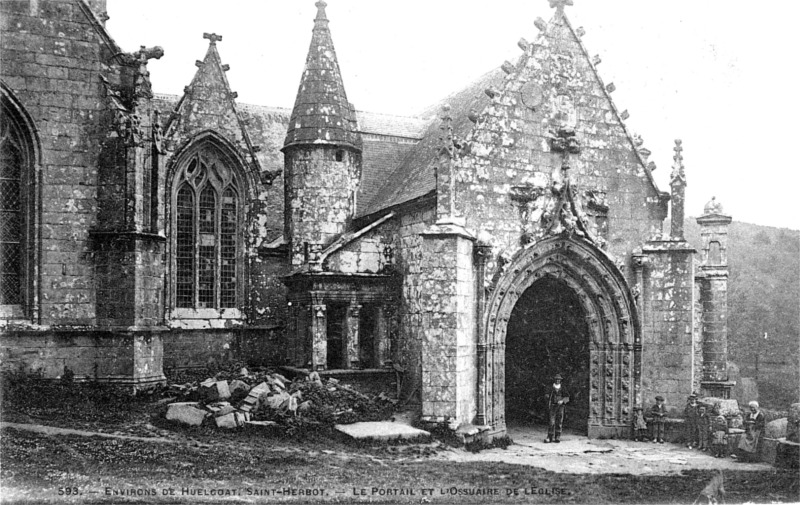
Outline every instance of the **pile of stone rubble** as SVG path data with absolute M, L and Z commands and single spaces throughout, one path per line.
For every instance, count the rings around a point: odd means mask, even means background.
M 322 381 L 318 373 L 313 372 L 304 377 L 290 381 L 280 374 L 264 372 L 251 373 L 243 368 L 237 376 L 228 380 L 218 376 L 198 382 L 170 385 L 166 393 L 181 401 L 167 405 L 166 419 L 183 425 L 196 426 L 205 425 L 223 429 L 246 427 L 255 428 L 287 428 L 290 432 L 312 427 L 316 428 L 363 421 L 376 421 L 388 418 L 396 401 L 384 393 L 374 396 L 367 396 L 333 378 Z

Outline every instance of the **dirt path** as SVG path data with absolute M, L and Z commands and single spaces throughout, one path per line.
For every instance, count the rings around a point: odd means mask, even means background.
M 565 433 L 560 444 L 544 444 L 546 430 L 535 427 L 510 427 L 508 433 L 515 443 L 506 449 L 494 449 L 473 453 L 461 450 L 451 450 L 437 456 L 450 461 L 464 462 L 493 461 L 532 466 L 556 472 L 576 474 L 604 474 L 663 475 L 678 474 L 686 469 L 711 470 L 715 469 L 752 471 L 770 469 L 770 465 L 763 463 L 743 463 L 731 458 L 715 458 L 708 453 L 669 443 L 656 444 L 623 440 L 607 440 L 589 439 L 581 435 Z
M 689 449 L 676 444 L 656 444 L 619 440 L 607 440 L 589 439 L 582 435 L 565 433 L 560 444 L 544 444 L 545 431 L 538 427 L 510 427 L 508 433 L 515 442 L 506 449 L 492 449 L 474 453 L 461 449 L 452 449 L 433 451 L 423 458 L 415 457 L 400 459 L 421 461 L 425 459 L 436 459 L 457 462 L 500 462 L 534 467 L 560 473 L 579 474 L 607 474 L 662 475 L 680 474 L 683 470 L 736 470 L 753 471 L 771 469 L 770 465 L 763 463 L 743 463 L 730 458 L 714 458 L 707 453 Z M 160 443 L 198 445 L 196 441 L 181 437 L 143 437 L 55 427 L 33 424 L 2 422 L 0 428 L 13 428 L 50 436 L 71 435 Z M 366 456 L 374 462 L 385 466 L 399 455 L 382 459 Z M 357 455 L 343 451 L 320 451 L 329 454 L 336 453 L 345 460 Z M 294 452 L 292 448 L 285 448 L 283 452 Z
M 91 437 L 98 437 L 161 443 L 176 443 L 184 441 L 174 439 L 159 437 L 142 437 L 127 435 L 63 428 L 35 424 L 4 422 L 0 422 L 0 429 L 7 428 L 13 428 L 21 430 L 39 433 L 52 436 L 55 435 L 73 435 Z

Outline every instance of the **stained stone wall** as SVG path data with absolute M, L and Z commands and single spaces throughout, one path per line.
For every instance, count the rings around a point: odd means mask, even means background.
M 421 265 L 424 259 L 423 239 L 421 235 L 435 220 L 435 208 L 431 205 L 413 207 L 399 216 L 399 228 L 396 237 L 396 266 L 403 278 L 400 304 L 397 315 L 398 329 L 393 348 L 393 354 L 396 364 L 405 370 L 402 385 L 402 397 L 407 398 L 413 395 L 412 401 L 418 402 L 422 380 L 422 341 L 420 337 L 425 329 L 425 315 L 430 308 L 420 299 L 426 289 Z
M 284 181 L 285 193 L 285 236 L 291 238 L 291 263 L 293 267 L 301 266 L 306 259 L 305 244 L 327 246 L 346 230 L 353 217 L 361 163 L 361 154 L 352 150 L 320 145 L 318 146 L 294 146 L 286 149 Z
M 695 358 L 694 317 L 694 283 L 693 260 L 694 249 L 684 242 L 664 242 L 648 242 L 643 249 L 648 259 L 644 274 L 644 290 L 640 296 L 643 322 L 642 349 L 642 401 L 646 407 L 655 403 L 655 395 L 664 396 L 667 406 L 674 414 L 681 413 L 687 397 L 692 392 L 695 381 L 693 363 Z
M 443 233 L 434 226 L 432 230 L 423 233 L 422 249 L 423 257 L 418 275 L 422 290 L 419 295 L 419 302 L 425 309 L 421 316 L 422 327 L 420 332 L 422 357 L 422 418 L 441 421 L 453 419 L 468 423 L 474 419 L 476 412 L 477 357 L 476 346 L 474 279 L 472 265 L 473 239 L 447 232 Z
M 557 14 L 533 43 L 520 42 L 523 53 L 517 62 L 502 65 L 506 75 L 501 87 L 486 90 L 491 102 L 483 111 L 475 111 L 474 128 L 467 137 L 456 172 L 456 208 L 466 219 L 468 229 L 484 230 L 490 234 L 495 251 L 504 251 L 510 258 L 520 247 L 520 235 L 525 227 L 535 231 L 540 226 L 539 219 L 547 209 L 536 207 L 536 201 L 523 209 L 511 199 L 516 188 L 522 188 L 532 196 L 544 194 L 562 163 L 562 154 L 550 151 L 550 139 L 559 128 L 573 128 L 582 151 L 569 157 L 569 173 L 573 179 L 584 209 L 601 237 L 608 242 L 608 251 L 629 264 L 631 251 L 640 245 L 643 239 L 661 230 L 666 211 L 665 201 L 654 186 L 647 165 L 646 149 L 642 154 L 623 121 L 624 117 L 611 102 L 610 95 L 567 20 Z
M 12 370 L 35 374 L 48 378 L 60 378 L 67 372 L 77 381 L 98 379 L 111 382 L 134 383 L 140 387 L 151 383 L 163 381 L 162 362 L 164 352 L 160 332 L 88 331 L 67 328 L 40 330 L 4 329 L 3 345 L 0 349 L 0 360 L 4 370 Z
M 105 94 L 98 76 L 111 55 L 95 29 L 91 13 L 82 9 L 79 3 L 48 0 L 36 2 L 0 2 L 0 77 L 10 88 L 33 119 L 41 144 L 41 173 L 38 183 L 41 190 L 37 205 L 41 218 L 40 227 L 42 250 L 39 281 L 35 291 L 40 294 L 34 304 L 40 324 L 92 325 L 96 320 L 92 251 L 89 242 L 89 231 L 96 223 L 97 169 L 101 135 L 101 112 L 105 104 Z

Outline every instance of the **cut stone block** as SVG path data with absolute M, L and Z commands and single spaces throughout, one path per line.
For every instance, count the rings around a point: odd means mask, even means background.
M 239 412 L 232 412 L 215 418 L 215 423 L 218 428 L 229 429 L 240 427 L 247 421 L 249 420 L 249 415 Z
M 173 403 L 169 405 L 166 415 L 167 420 L 173 421 L 192 426 L 200 426 L 208 414 L 205 410 L 201 409 L 197 403 L 191 402 L 181 402 L 179 403 Z
M 721 415 L 726 416 L 726 417 L 739 415 L 740 413 L 738 401 L 734 399 L 725 399 L 713 397 L 705 397 L 700 400 L 700 402 L 711 407 L 712 414 L 714 407 L 718 407 Z
M 226 415 L 236 411 L 236 410 L 233 406 L 229 405 L 228 405 L 224 407 L 223 407 L 216 412 L 214 413 L 215 417 L 218 417 Z
M 425 438 L 430 437 L 430 433 L 407 425 L 389 422 L 360 422 L 346 425 L 335 425 L 335 429 L 355 439 L 363 439 L 386 440 Z
M 760 458 L 762 462 L 768 463 L 771 465 L 775 465 L 777 457 L 777 451 L 779 443 L 778 439 L 768 438 L 763 438 L 761 443 Z
M 272 427 L 277 426 L 277 423 L 273 421 L 245 421 L 244 426 L 246 428 L 263 429 L 267 429 Z
M 216 381 L 212 379 L 208 379 L 200 384 L 200 390 L 202 398 L 207 401 L 211 401 L 226 400 L 230 398 L 230 390 L 227 381 Z
M 797 442 L 800 438 L 800 417 L 800 403 L 795 403 L 790 406 L 787 421 L 787 434 L 786 436 L 787 440 Z
M 776 439 L 781 438 L 785 438 L 787 430 L 788 420 L 787 418 L 781 418 L 766 424 L 764 433 L 764 437 Z
M 284 408 L 285 403 L 288 407 L 288 403 L 290 396 L 285 392 L 281 392 L 281 393 L 273 395 L 267 397 L 267 403 L 269 407 L 275 410 L 280 410 Z
M 231 381 L 229 385 L 229 389 L 231 396 L 235 396 L 238 394 L 246 394 L 249 390 L 249 386 L 244 382 L 240 380 L 236 379 Z

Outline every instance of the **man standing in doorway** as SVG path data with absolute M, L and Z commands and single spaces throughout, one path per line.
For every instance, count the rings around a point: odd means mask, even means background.
M 547 396 L 547 402 L 549 413 L 549 425 L 547 438 L 543 441 L 547 443 L 553 442 L 560 443 L 560 440 L 566 404 L 570 401 L 569 394 L 566 389 L 562 384 L 563 377 L 559 374 L 556 374 L 550 392 Z

